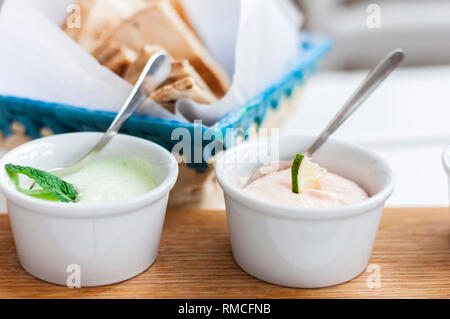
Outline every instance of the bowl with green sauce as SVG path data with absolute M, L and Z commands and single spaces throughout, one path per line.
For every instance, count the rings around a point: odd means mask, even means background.
M 156 259 L 169 195 L 178 175 L 178 163 L 172 154 L 157 144 L 140 138 L 119 134 L 95 158 L 76 173 L 59 178 L 46 172 L 53 168 L 64 167 L 84 155 L 101 138 L 102 133 L 84 132 L 56 135 L 38 139 L 19 146 L 2 157 L 0 164 L 0 189 L 6 195 L 9 217 L 20 262 L 26 271 L 41 280 L 70 287 L 107 285 L 125 280 L 137 275 L 149 268 Z

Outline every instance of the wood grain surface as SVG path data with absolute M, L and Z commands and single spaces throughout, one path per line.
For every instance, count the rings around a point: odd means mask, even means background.
M 221 211 L 169 211 L 167 215 L 158 258 L 154 265 L 141 275 L 122 283 L 103 287 L 74 289 L 65 288 L 42 282 L 29 275 L 21 268 L 16 253 L 7 215 L 0 216 L 0 298 L 450 298 L 450 214 L 448 208 L 401 208 L 399 209 L 386 209 L 383 216 L 370 263 L 379 265 L 381 273 L 381 288 L 368 288 L 367 280 L 370 273 L 366 271 L 352 281 L 333 287 L 317 289 L 294 289 L 281 287 L 262 282 L 248 275 L 239 268 L 232 258 L 225 213 Z

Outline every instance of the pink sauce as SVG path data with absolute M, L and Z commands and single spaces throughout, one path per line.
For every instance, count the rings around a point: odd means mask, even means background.
M 290 168 L 270 173 L 254 181 L 242 189 L 244 192 L 255 197 L 265 200 L 281 204 L 306 208 L 321 208 L 341 206 L 360 202 L 366 200 L 368 197 L 367 193 L 355 183 L 338 175 L 328 172 L 318 179 L 319 189 L 311 190 L 306 190 L 300 194 L 293 193 L 291 190 L 291 173 Z

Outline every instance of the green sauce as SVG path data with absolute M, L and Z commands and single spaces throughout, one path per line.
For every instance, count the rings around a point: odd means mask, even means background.
M 153 173 L 153 169 L 148 161 L 137 157 L 124 157 L 122 158 L 99 159 L 90 162 L 79 171 L 71 175 L 63 177 L 64 181 L 73 184 L 78 192 L 79 203 L 106 203 L 126 200 L 143 194 L 155 188 L 158 184 Z

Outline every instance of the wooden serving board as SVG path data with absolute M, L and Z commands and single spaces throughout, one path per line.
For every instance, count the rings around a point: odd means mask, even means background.
M 27 274 L 21 267 L 16 253 L 7 215 L 0 215 L 0 298 L 450 298 L 450 214 L 448 208 L 402 208 L 398 209 L 385 209 L 370 262 L 379 266 L 380 272 L 381 288 L 368 288 L 367 281 L 371 273 L 366 271 L 352 281 L 332 287 L 317 289 L 294 289 L 281 287 L 262 282 L 248 275 L 237 266 L 232 257 L 225 212 L 221 211 L 169 211 L 167 215 L 158 258 L 154 265 L 141 275 L 122 283 L 103 287 L 74 289 L 60 287 L 40 281 Z

